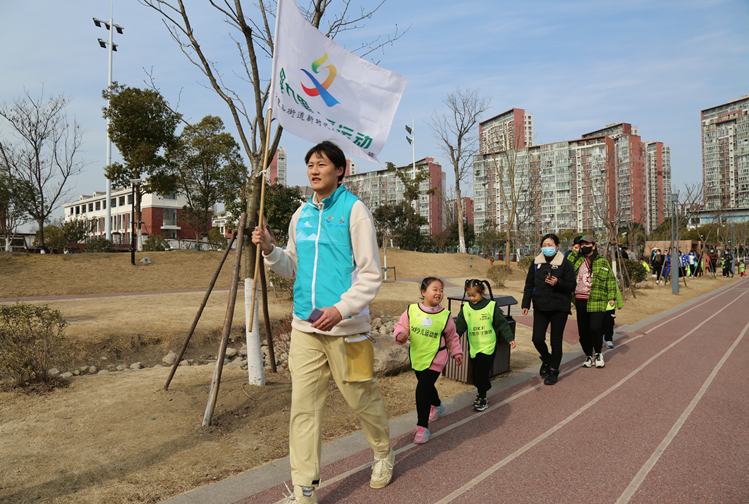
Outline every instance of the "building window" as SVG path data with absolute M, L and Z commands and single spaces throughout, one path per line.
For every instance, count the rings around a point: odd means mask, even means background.
M 98 212 L 101 208 L 101 202 L 99 201 L 97 201 L 95 205 L 96 205 L 95 207 Z
M 117 206 L 117 202 L 116 198 L 112 198 L 111 201 L 111 208 L 115 208 Z
M 125 198 L 126 197 L 123 196 L 119 197 L 119 206 L 125 206 Z
M 81 213 L 86 213 L 86 206 L 85 204 L 81 206 Z
M 102 209 L 106 209 L 107 207 L 107 203 L 105 199 L 103 202 L 102 200 Z
M 89 205 L 89 212 L 93 212 L 94 210 L 94 205 L 95 204 L 91 203 Z
M 127 198 L 127 203 L 128 205 L 132 205 L 133 203 L 133 199 L 132 195 L 128 195 Z
M 176 200 L 176 193 L 172 192 L 172 193 L 167 194 L 163 196 L 163 199 L 167 199 Z

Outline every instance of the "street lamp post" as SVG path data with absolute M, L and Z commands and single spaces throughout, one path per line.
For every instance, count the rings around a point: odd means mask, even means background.
M 109 42 L 105 41 L 100 38 L 98 40 L 100 47 L 109 49 L 108 86 L 108 90 L 112 86 L 112 53 L 117 50 L 117 45 L 113 43 L 113 27 L 119 34 L 123 34 L 123 27 L 113 23 L 113 8 L 110 4 L 110 18 L 109 22 L 95 18 L 92 19 L 97 27 L 104 25 L 109 32 Z M 107 178 L 106 195 L 106 206 L 105 229 L 106 239 L 111 242 L 111 181 Z M 110 119 L 107 117 L 107 139 L 106 162 L 107 167 L 111 166 L 111 141 L 109 134 Z
M 678 226 L 677 228 L 678 218 L 677 216 L 678 194 L 673 192 L 671 196 L 672 206 L 672 236 L 671 259 L 672 289 L 672 294 L 679 294 L 679 283 L 678 270 L 680 266 L 680 258 L 676 249 L 678 246 Z M 674 231 L 676 234 L 676 247 L 674 247 Z M 676 255 L 676 264 L 674 259 Z
M 141 179 L 130 179 L 131 184 L 132 188 L 131 215 L 131 264 L 135 265 L 136 236 L 135 204 L 136 200 L 135 195 L 136 186 L 139 186 L 141 182 Z

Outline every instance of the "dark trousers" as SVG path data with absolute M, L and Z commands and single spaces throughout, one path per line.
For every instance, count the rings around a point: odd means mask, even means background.
M 429 418 L 431 406 L 438 407 L 441 403 L 435 384 L 441 373 L 432 369 L 427 369 L 422 371 L 415 371 L 418 382 L 415 393 L 417 410 L 417 426 L 427 428 L 429 423 Z
M 603 324 L 605 312 L 587 312 L 588 300 L 576 300 L 576 310 L 580 344 L 586 355 L 591 356 L 595 353 L 600 353 L 602 349 Z
M 663 266 L 661 265 L 654 265 L 653 268 L 653 270 L 656 276 L 657 280 L 660 280 L 662 275 Z
M 613 341 L 613 337 L 615 322 L 615 308 L 614 310 L 606 311 L 605 313 L 603 325 L 603 339 L 606 341 Z
M 543 362 L 549 364 L 550 367 L 558 370 L 562 359 L 563 351 L 563 337 L 564 331 L 569 314 L 562 312 L 552 312 L 535 310 L 534 315 L 532 340 L 535 347 L 539 353 Z M 546 342 L 546 330 L 551 325 L 550 337 L 551 349 L 550 354 Z
M 495 348 L 495 352 L 490 355 L 482 353 L 477 353 L 475 357 L 471 359 L 472 373 L 472 380 L 477 389 L 477 395 L 481 398 L 486 398 L 487 391 L 492 387 L 490 378 L 496 351 L 496 346 Z

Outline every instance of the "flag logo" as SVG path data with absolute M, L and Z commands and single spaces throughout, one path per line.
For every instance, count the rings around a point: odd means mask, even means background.
M 301 85 L 308 96 L 320 96 L 328 107 L 332 107 L 340 102 L 329 93 L 328 89 L 336 77 L 337 73 L 336 67 L 331 64 L 321 68 L 328 70 L 328 76 L 322 84 L 317 80 L 317 78 L 305 69 L 301 69 L 310 79 L 315 87 L 311 88 L 306 87 L 302 82 Z M 326 51 L 322 57 L 312 62 L 311 68 L 315 74 L 319 73 L 321 66 L 328 60 L 328 55 Z

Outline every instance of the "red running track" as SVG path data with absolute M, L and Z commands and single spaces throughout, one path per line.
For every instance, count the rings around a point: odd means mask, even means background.
M 618 339 L 616 348 L 605 353 L 606 368 L 581 369 L 582 357 L 564 364 L 558 385 L 545 387 L 538 377 L 491 396 L 489 410 L 477 414 L 467 407 L 432 423 L 433 438 L 425 445 L 413 445 L 410 434 L 393 440 L 396 455 L 395 478 L 389 487 L 377 491 L 368 487 L 372 452 L 366 450 L 323 468 L 320 503 L 520 503 L 713 503 L 742 504 L 749 503 L 749 400 L 749 335 L 748 289 L 741 282 L 677 313 Z M 244 504 L 277 502 L 282 495 L 282 485 L 239 501 Z

